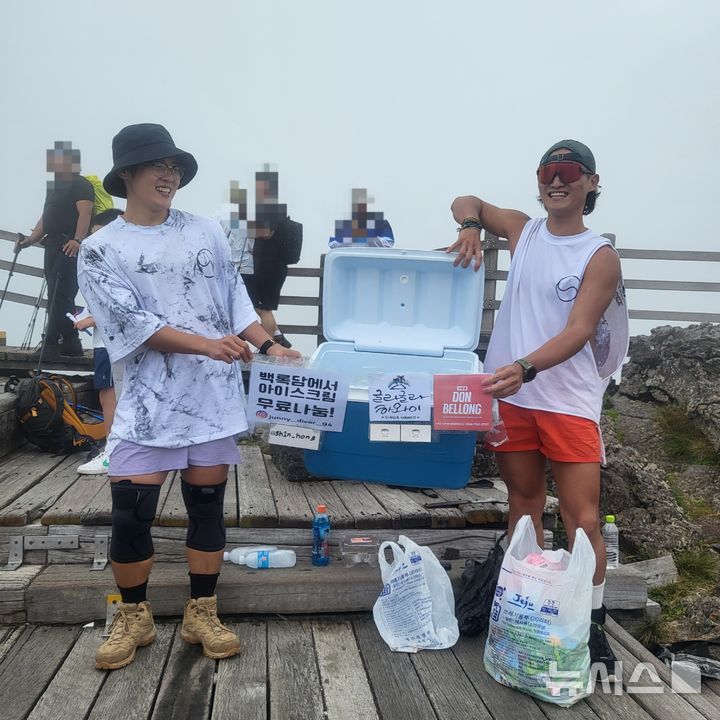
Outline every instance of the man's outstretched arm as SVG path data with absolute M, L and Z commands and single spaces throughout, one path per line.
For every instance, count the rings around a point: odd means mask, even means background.
M 507 238 L 510 244 L 511 255 L 514 250 L 523 228 L 530 218 L 525 214 L 516 210 L 499 208 L 474 196 L 460 196 L 455 199 L 451 206 L 451 211 L 455 220 L 462 226 L 463 222 L 477 220 L 480 226 L 496 236 Z M 459 231 L 457 241 L 448 248 L 447 252 L 457 252 L 456 265 L 468 266 L 475 260 L 474 270 L 478 270 L 482 261 L 482 252 L 480 244 L 480 228 L 474 227 L 465 227 Z

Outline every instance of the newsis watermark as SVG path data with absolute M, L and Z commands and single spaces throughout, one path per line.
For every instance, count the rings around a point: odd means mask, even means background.
M 584 673 L 558 670 L 556 661 L 551 661 L 549 667 L 549 678 L 546 682 L 546 687 L 554 694 L 572 697 L 578 694 L 593 694 L 600 687 L 602 693 L 615 695 L 630 694 L 701 694 L 701 673 L 699 668 L 692 663 L 681 661 L 672 661 L 670 668 L 670 687 L 661 679 L 655 666 L 651 663 L 638 662 L 627 679 L 623 684 L 623 661 L 616 661 L 614 679 L 609 678 L 607 667 L 602 663 L 595 663 L 590 666 L 589 679 L 586 684 L 580 677 Z

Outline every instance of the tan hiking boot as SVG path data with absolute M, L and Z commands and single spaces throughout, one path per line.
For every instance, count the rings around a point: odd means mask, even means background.
M 146 600 L 138 604 L 121 602 L 117 604 L 117 610 L 110 629 L 110 637 L 97 649 L 95 664 L 97 668 L 111 670 L 123 667 L 131 663 L 135 658 L 137 647 L 141 647 L 151 644 L 156 638 L 157 634 L 150 606 Z
M 185 606 L 181 634 L 182 639 L 191 644 L 202 644 L 204 653 L 208 657 L 216 659 L 229 657 L 238 653 L 240 649 L 239 639 L 235 634 L 220 622 L 217 615 L 217 596 L 187 600 Z

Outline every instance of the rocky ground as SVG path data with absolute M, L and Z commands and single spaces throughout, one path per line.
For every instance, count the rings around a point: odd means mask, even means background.
M 669 532 L 663 530 L 664 523 L 661 514 L 656 518 L 659 522 L 658 532 L 650 534 L 646 537 L 638 536 L 638 528 L 625 527 L 628 550 L 651 554 L 654 547 L 675 551 L 699 542 L 711 545 L 720 543 L 720 465 L 692 462 L 693 458 L 677 458 L 669 455 L 665 446 L 664 430 L 658 419 L 662 406 L 629 398 L 621 393 L 611 399 L 612 407 L 607 410 L 603 423 L 604 434 L 614 439 L 613 456 L 628 455 L 627 450 L 632 449 L 638 462 L 643 463 L 651 484 L 638 486 L 635 493 L 645 499 L 645 503 L 654 503 L 662 496 L 670 505 L 667 516 Z M 614 486 L 607 490 L 607 507 L 616 502 L 618 508 L 622 508 L 621 499 L 623 492 Z M 678 516 L 684 521 L 674 528 Z
M 666 642 L 695 638 L 717 638 L 720 634 L 720 583 L 718 579 L 718 552 L 720 548 L 720 325 L 705 324 L 683 328 L 661 327 L 631 341 L 629 364 L 624 368 L 619 390 L 608 397 L 602 425 L 608 449 L 608 466 L 603 472 L 602 510 L 616 512 L 626 557 L 644 559 L 672 552 L 680 573 L 680 583 L 652 594 L 664 609 L 654 638 Z
M 674 586 L 652 593 L 664 609 L 654 631 L 653 639 L 665 642 L 694 638 L 720 637 L 720 586 L 717 569 L 720 550 L 720 325 L 705 324 L 682 328 L 663 327 L 631 340 L 630 361 L 623 369 L 621 385 L 609 388 L 601 424 L 608 460 L 602 471 L 601 514 L 614 514 L 620 531 L 622 556 L 625 563 L 673 554 L 682 580 Z M 475 458 L 475 476 L 498 474 L 492 457 L 481 453 Z M 549 475 L 550 493 L 554 486 Z

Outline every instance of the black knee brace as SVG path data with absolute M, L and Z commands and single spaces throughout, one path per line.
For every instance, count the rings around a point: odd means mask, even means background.
M 186 544 L 189 548 L 205 552 L 215 552 L 224 548 L 226 539 L 226 534 L 223 513 L 223 507 L 226 482 L 217 485 L 207 486 L 192 485 L 183 480 L 181 485 L 183 498 L 188 514 L 189 521 Z
M 111 483 L 112 509 L 112 537 L 110 547 L 110 559 L 119 563 L 137 562 L 149 559 L 154 553 L 153 544 L 150 529 L 155 518 L 159 497 L 160 485 L 136 484 L 127 479 Z

